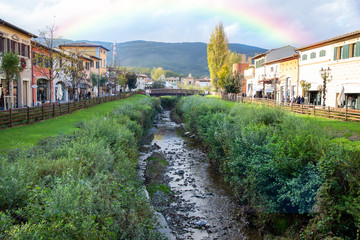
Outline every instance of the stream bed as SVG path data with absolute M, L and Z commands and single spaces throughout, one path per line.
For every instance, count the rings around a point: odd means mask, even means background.
M 167 162 L 164 166 L 161 176 L 161 186 L 166 186 L 169 191 L 157 191 L 152 194 L 151 200 L 154 207 L 159 214 L 164 234 L 170 239 L 261 239 L 256 231 L 251 232 L 245 229 L 244 224 L 241 220 L 240 209 L 229 188 L 220 175 L 207 159 L 206 155 L 201 149 L 198 142 L 191 136 L 186 136 L 181 126 L 170 119 L 170 111 L 164 111 L 155 118 L 154 126 L 150 131 L 151 143 L 142 147 L 140 155 L 140 168 L 146 183 L 148 176 L 147 172 L 149 167 L 148 162 L 156 156 L 162 156 Z

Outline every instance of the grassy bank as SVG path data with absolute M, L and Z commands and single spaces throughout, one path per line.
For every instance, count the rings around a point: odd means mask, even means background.
M 86 109 L 79 110 L 74 113 L 47 120 L 33 124 L 0 130 L 0 152 L 6 152 L 12 149 L 17 148 L 29 147 L 38 143 L 38 139 L 43 139 L 47 137 L 54 136 L 61 134 L 70 134 L 76 130 L 76 126 L 75 123 L 103 116 L 109 113 L 116 107 L 145 98 L 145 95 L 135 95 L 129 98 L 105 103 Z
M 111 106 L 107 105 L 107 111 L 101 104 L 99 111 L 92 110 L 94 115 L 88 120 L 78 124 L 78 129 L 74 132 L 74 127 L 65 127 L 66 130 L 73 133 L 69 135 L 63 135 L 40 141 L 38 145 L 25 149 L 18 149 L 0 157 L 0 239 L 163 239 L 157 231 L 153 214 L 147 199 L 142 189 L 142 184 L 137 180 L 138 146 L 144 128 L 149 127 L 158 104 L 154 99 L 139 96 L 120 102 L 110 110 Z M 109 113 L 105 120 L 102 114 Z M 77 116 L 68 121 L 74 122 Z
M 204 98 L 195 96 L 181 100 L 177 107 L 177 111 L 185 121 L 187 130 L 191 131 L 209 147 L 209 156 L 216 165 L 226 181 L 232 186 L 235 195 L 247 213 L 255 213 L 256 217 L 254 223 L 257 229 L 263 229 L 262 234 L 270 233 L 286 236 L 291 239 L 297 238 L 318 239 L 337 237 L 344 239 L 358 239 L 358 230 L 360 226 L 359 202 L 360 176 L 357 170 L 360 164 L 360 144 L 347 139 L 334 137 L 324 126 L 328 125 L 334 128 L 340 128 L 340 125 L 330 123 L 321 119 L 300 117 L 291 113 L 277 109 L 259 105 L 243 104 L 235 104 L 212 98 Z

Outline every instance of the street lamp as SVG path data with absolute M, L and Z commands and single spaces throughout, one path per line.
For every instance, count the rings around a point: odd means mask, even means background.
M 323 106 L 327 106 L 325 105 L 326 95 L 326 85 L 329 78 L 331 74 L 331 70 L 332 71 L 328 66 L 328 69 L 325 69 L 321 68 L 321 70 L 319 72 L 323 80 L 323 86 L 322 90 L 323 94 Z

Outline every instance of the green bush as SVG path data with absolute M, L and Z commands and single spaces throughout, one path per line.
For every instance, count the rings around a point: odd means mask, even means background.
M 157 108 L 158 102 L 148 98 L 117 108 L 105 118 L 98 118 L 78 124 L 79 129 L 72 136 L 61 136 L 44 140 L 32 149 L 12 152 L 5 156 L 0 156 L 0 238 L 5 239 L 162 239 L 155 225 L 154 216 L 137 175 L 138 145 L 143 133 L 143 127 L 148 127 Z
M 227 182 L 232 186 L 235 195 L 241 204 L 249 206 L 257 212 L 263 226 L 277 225 L 271 214 L 298 214 L 301 219 L 305 213 L 309 217 L 314 216 L 308 227 L 304 232 L 304 236 L 314 239 L 333 236 L 350 239 L 359 238 L 360 216 L 359 172 L 360 158 L 358 143 L 352 143 L 342 140 L 332 140 L 330 135 L 311 122 L 275 108 L 270 108 L 261 105 L 237 104 L 231 108 L 227 102 L 219 100 L 193 96 L 181 100 L 176 107 L 179 114 L 185 121 L 187 130 L 192 132 L 209 147 L 209 156 L 215 163 Z

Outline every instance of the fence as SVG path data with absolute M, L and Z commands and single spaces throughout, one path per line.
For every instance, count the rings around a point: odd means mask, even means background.
M 64 103 L 60 103 L 44 104 L 42 106 L 13 109 L 6 110 L 4 111 L 0 111 L 0 129 L 38 122 L 43 120 L 57 117 L 62 115 L 69 114 L 81 109 L 87 108 L 103 103 L 107 102 L 126 98 L 131 96 L 135 94 L 133 91 L 129 93 L 113 96 L 108 96 L 93 98 L 85 99 L 78 101 Z
M 282 109 L 301 114 L 305 114 L 312 115 L 325 118 L 337 119 L 338 120 L 349 121 L 360 122 L 360 110 L 356 110 L 345 108 L 336 108 L 327 106 L 309 105 L 300 104 L 292 103 L 281 103 L 271 99 L 265 98 L 252 98 L 242 97 L 241 95 L 233 94 L 228 94 L 226 95 L 222 95 L 222 99 L 230 101 L 239 102 L 258 103 L 267 105 L 273 107 L 278 107 Z

